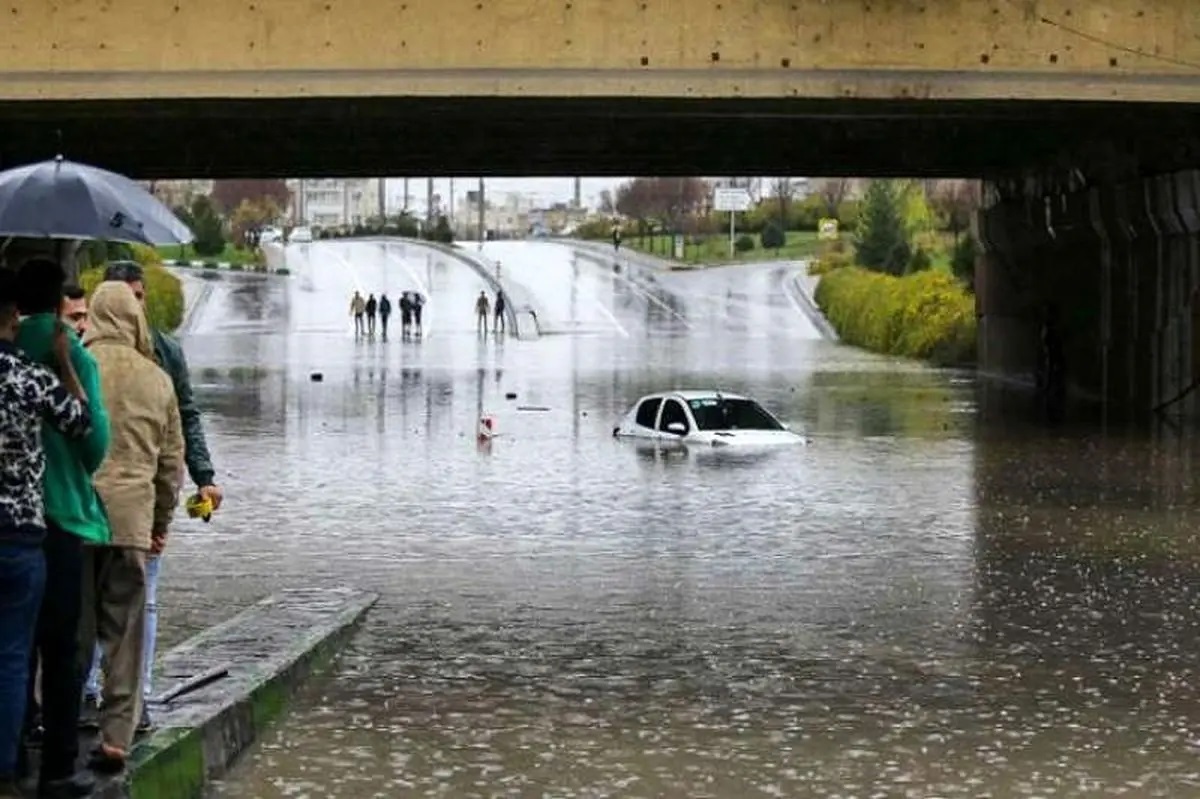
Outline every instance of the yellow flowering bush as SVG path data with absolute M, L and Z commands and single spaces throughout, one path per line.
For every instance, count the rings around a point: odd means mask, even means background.
M 856 267 L 845 267 L 830 271 L 822 277 L 816 291 L 816 302 L 844 342 L 880 353 L 930 360 L 941 365 L 960 365 L 974 362 L 976 343 L 975 299 L 952 275 L 936 270 L 926 270 L 901 277 L 897 277 Z

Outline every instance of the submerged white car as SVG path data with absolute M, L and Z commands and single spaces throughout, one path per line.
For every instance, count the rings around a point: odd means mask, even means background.
M 678 391 L 650 395 L 642 398 L 613 431 L 616 438 L 681 442 L 685 444 L 718 447 L 736 445 L 763 446 L 806 443 L 805 437 L 791 431 L 754 400 L 738 395 L 712 391 Z

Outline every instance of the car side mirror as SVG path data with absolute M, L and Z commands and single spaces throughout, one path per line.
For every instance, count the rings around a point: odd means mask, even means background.
M 687 434 L 687 428 L 685 424 L 678 422 L 673 422 L 667 425 L 667 431 L 674 434 L 682 436 Z

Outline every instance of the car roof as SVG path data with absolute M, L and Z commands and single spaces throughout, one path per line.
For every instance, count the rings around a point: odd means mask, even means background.
M 658 398 L 677 398 L 686 401 L 723 398 L 733 400 L 747 400 L 747 397 L 733 393 L 716 390 L 681 390 L 662 392 L 645 396 L 642 400 Z

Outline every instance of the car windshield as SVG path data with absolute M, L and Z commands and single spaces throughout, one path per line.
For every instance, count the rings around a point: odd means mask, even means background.
M 783 426 L 755 401 L 743 399 L 703 398 L 691 400 L 689 404 L 699 430 L 704 431 L 733 430 L 783 430 Z

